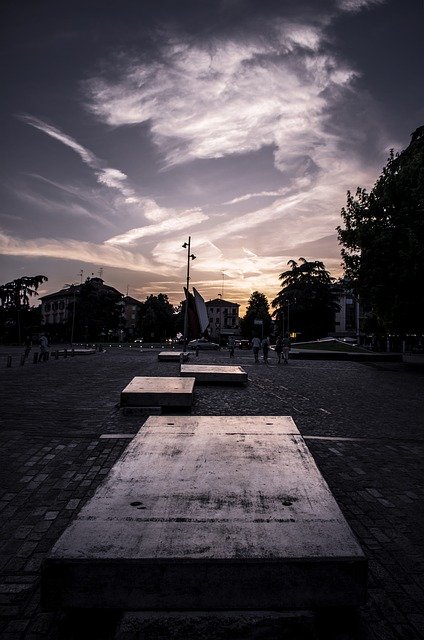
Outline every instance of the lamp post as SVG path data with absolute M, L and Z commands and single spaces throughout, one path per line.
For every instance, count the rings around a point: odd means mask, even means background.
M 186 285 L 187 293 L 189 292 L 190 272 L 190 260 L 194 260 L 196 257 L 194 254 L 190 253 L 191 249 L 191 238 L 189 235 L 188 242 L 184 242 L 182 246 L 183 248 L 187 248 L 187 262 Z M 184 351 L 187 347 L 188 339 L 188 298 L 186 298 L 185 310 L 184 319 Z

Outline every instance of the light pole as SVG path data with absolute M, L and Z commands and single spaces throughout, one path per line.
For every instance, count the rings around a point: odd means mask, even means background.
M 184 351 L 187 347 L 188 339 L 188 297 L 190 277 L 190 260 L 194 260 L 196 257 L 194 254 L 190 253 L 191 247 L 191 238 L 189 235 L 188 242 L 184 242 L 182 246 L 183 248 L 187 248 L 187 263 L 186 286 L 187 292 L 185 308 L 184 321 Z

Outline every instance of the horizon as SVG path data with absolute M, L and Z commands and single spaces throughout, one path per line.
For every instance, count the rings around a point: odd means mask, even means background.
M 197 259 L 190 266 L 191 282 L 207 300 L 219 297 L 238 303 L 243 314 L 252 291 L 261 291 L 270 303 L 281 288 L 278 277 L 291 259 L 320 260 L 335 279 L 343 274 L 336 230 L 347 193 L 360 186 L 369 190 L 381 174 L 391 148 L 399 152 L 408 146 L 411 133 L 424 123 L 424 86 L 416 81 L 424 51 L 422 35 L 423 5 L 416 1 L 401 8 L 394 0 L 309 0 L 277 2 L 270 0 L 224 0 L 202 3 L 191 1 L 136 4 L 126 0 L 117 7 L 93 2 L 59 6 L 49 0 L 34 11 L 32 2 L 18 2 L 4 10 L 3 58 L 9 61 L 2 72 L 5 91 L 0 125 L 8 158 L 2 169 L 0 221 L 0 261 L 4 282 L 26 275 L 45 274 L 49 280 L 38 289 L 41 297 L 88 276 L 100 275 L 106 283 L 142 301 L 151 294 L 166 293 L 174 306 L 182 302 L 188 256 L 182 246 L 191 235 L 191 248 Z

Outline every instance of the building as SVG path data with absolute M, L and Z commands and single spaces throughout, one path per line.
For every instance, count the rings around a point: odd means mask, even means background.
M 42 324 L 53 332 L 60 327 L 60 325 L 72 324 L 73 320 L 73 313 L 74 305 L 80 295 L 82 284 L 73 284 L 69 286 L 51 294 L 41 297 L 41 308 Z M 118 304 L 122 305 L 122 321 L 119 335 L 119 339 L 123 339 L 125 333 L 128 338 L 134 336 L 140 313 L 142 303 L 135 299 L 129 296 L 125 296 L 113 287 L 106 285 L 102 279 L 97 277 L 90 278 L 90 283 L 100 290 L 116 294 L 122 299 Z
M 139 325 L 141 311 L 142 307 L 142 303 L 134 298 L 128 295 L 123 297 L 122 301 L 123 309 L 123 324 L 124 324 L 127 336 L 127 339 L 131 339 L 137 336 L 137 328 Z
M 224 300 L 220 296 L 219 298 L 205 302 L 209 320 L 209 333 L 211 338 L 220 344 L 226 342 L 229 336 L 240 336 L 239 304 Z
M 335 326 L 333 334 L 336 337 L 359 337 L 360 306 L 358 301 L 351 292 L 342 288 L 336 286 L 337 296 L 336 302 L 340 305 L 340 310 L 335 313 Z

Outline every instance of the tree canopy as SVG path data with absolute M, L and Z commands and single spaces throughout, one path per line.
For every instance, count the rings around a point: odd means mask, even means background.
M 0 286 L 0 305 L 6 309 L 29 309 L 30 305 L 30 297 L 38 295 L 37 290 L 42 283 L 48 280 L 47 276 L 41 275 L 35 276 L 23 276 L 19 278 Z
M 156 296 L 150 294 L 142 304 L 140 317 L 141 327 L 141 334 L 144 339 L 150 341 L 161 341 L 174 336 L 176 332 L 175 323 L 175 311 L 166 294 L 160 293 Z
M 301 334 L 302 339 L 314 339 L 326 336 L 334 327 L 334 314 L 339 308 L 336 299 L 337 295 L 333 289 L 333 280 L 321 261 L 309 261 L 301 257 L 298 262 L 291 260 L 287 263 L 291 268 L 280 274 L 279 278 L 282 282 L 282 288 L 272 303 L 279 333 L 283 333 L 289 329 Z
M 97 278 L 88 278 L 79 288 L 78 294 L 75 300 L 76 305 L 75 320 L 75 335 L 78 339 L 91 340 L 107 339 L 109 332 L 115 332 L 120 326 L 122 319 L 122 312 L 120 304 L 122 298 L 122 294 L 112 287 L 104 285 L 102 280 Z
M 272 331 L 272 321 L 269 309 L 269 303 L 265 295 L 255 290 L 251 295 L 249 299 L 245 314 L 240 323 L 242 335 L 249 339 L 251 339 L 254 335 L 263 336 L 269 336 Z M 260 325 L 255 325 L 255 320 L 262 320 L 263 324 L 263 330 Z
M 422 332 L 424 327 L 424 290 L 422 285 L 424 276 L 424 126 L 413 132 L 410 145 L 400 155 L 391 152 L 386 165 L 370 193 L 359 187 L 354 195 L 347 193 L 347 203 L 341 212 L 344 225 L 337 228 L 345 272 L 364 306 L 370 308 L 380 327 L 387 331 L 406 333 Z

